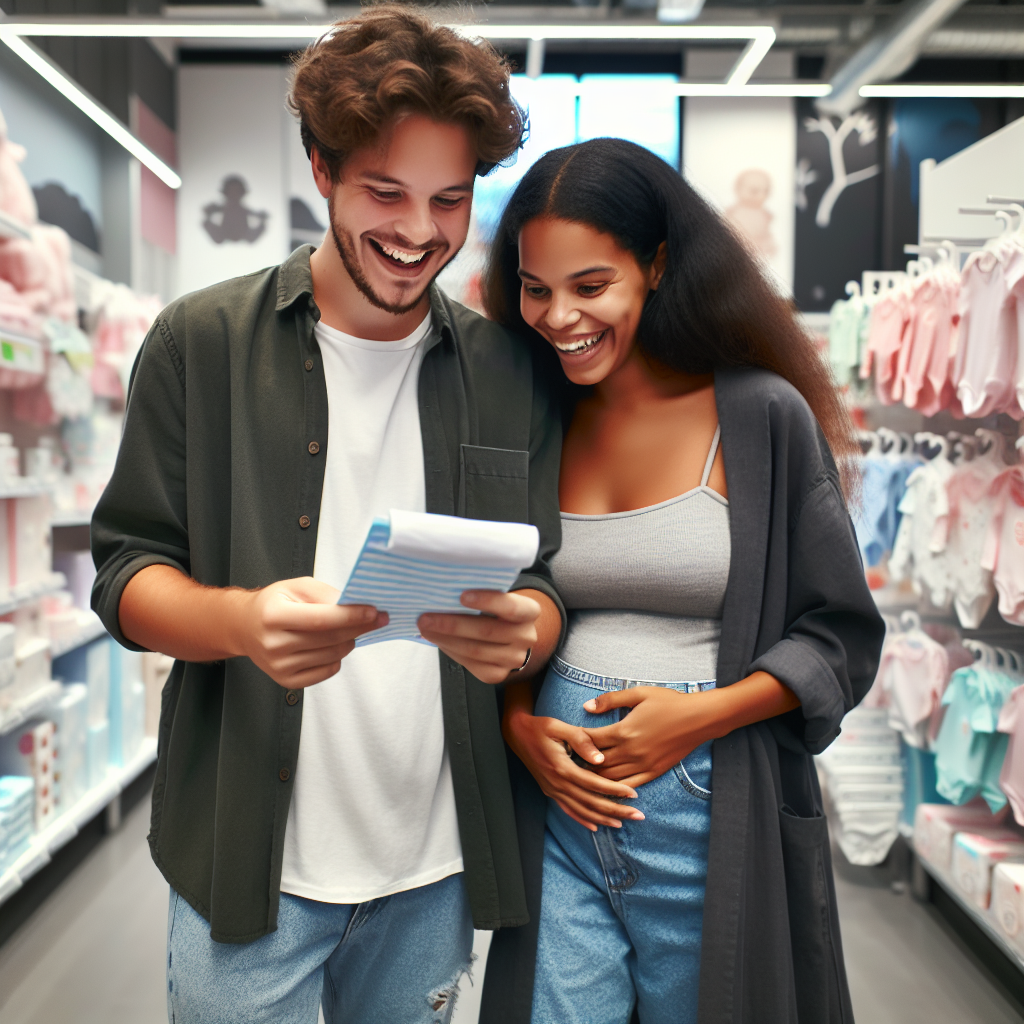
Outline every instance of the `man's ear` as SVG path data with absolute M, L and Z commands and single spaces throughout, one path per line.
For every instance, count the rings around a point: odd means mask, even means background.
M 322 197 L 329 198 L 332 194 L 334 184 L 326 164 L 317 147 L 313 145 L 310 150 L 310 160 L 314 180 Z
M 658 248 L 650 268 L 650 277 L 649 286 L 651 290 L 657 290 L 664 275 L 667 262 L 667 242 L 663 241 Z

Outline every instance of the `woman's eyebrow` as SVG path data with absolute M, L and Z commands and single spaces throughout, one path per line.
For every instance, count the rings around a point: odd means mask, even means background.
M 518 275 L 522 278 L 528 278 L 534 281 L 539 281 L 540 279 L 522 268 L 518 268 Z
M 607 266 L 595 266 L 574 273 L 568 276 L 571 279 L 576 279 L 592 273 L 603 272 L 611 272 L 614 268 Z

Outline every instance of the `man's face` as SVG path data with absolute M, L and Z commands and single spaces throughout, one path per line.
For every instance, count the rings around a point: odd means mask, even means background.
M 430 283 L 464 245 L 468 230 L 477 157 L 468 132 L 460 126 L 438 123 L 419 113 L 402 117 L 373 145 L 353 153 L 343 164 L 339 181 L 332 185 L 319 159 L 313 162 L 318 188 L 329 200 L 331 227 L 336 246 L 350 278 L 373 305 L 395 315 L 410 311 L 419 303 Z

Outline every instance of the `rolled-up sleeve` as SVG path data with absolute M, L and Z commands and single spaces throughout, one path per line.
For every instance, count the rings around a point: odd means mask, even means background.
M 189 548 L 187 528 L 185 423 L 186 419 L 185 369 L 167 320 L 162 315 L 155 323 L 142 348 L 132 376 L 122 438 L 112 477 L 94 511 L 91 529 L 91 546 L 97 574 L 90 602 L 108 631 L 122 645 L 133 650 L 143 650 L 121 634 L 118 612 L 121 596 L 127 583 L 138 571 L 152 564 L 167 564 L 189 575 Z
M 792 522 L 789 540 L 789 564 L 785 636 L 752 664 L 751 671 L 766 671 L 788 686 L 800 700 L 801 708 L 770 722 L 777 739 L 787 747 L 815 754 L 826 748 L 839 733 L 843 716 L 861 701 L 875 679 L 884 633 L 884 625 L 867 586 L 853 527 L 833 476 L 822 479 L 807 495 Z

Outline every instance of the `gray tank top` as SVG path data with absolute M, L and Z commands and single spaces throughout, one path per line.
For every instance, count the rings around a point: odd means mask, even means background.
M 555 584 L 568 612 L 567 633 L 558 654 L 565 662 L 600 675 L 657 681 L 700 681 L 715 680 L 722 612 L 731 559 L 728 500 L 706 486 L 721 437 L 717 427 L 699 486 L 667 501 L 640 509 L 602 515 L 562 514 L 562 545 L 550 564 Z

